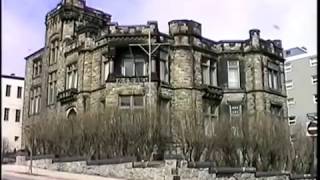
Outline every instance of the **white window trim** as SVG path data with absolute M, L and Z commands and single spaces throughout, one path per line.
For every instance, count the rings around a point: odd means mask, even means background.
M 311 82 L 313 85 L 317 85 L 317 75 L 312 75 L 311 78 Z M 314 79 L 314 77 L 315 77 L 315 78 Z M 315 81 L 316 81 L 316 82 L 315 83 Z
M 293 120 L 290 120 L 288 117 L 288 122 L 289 126 L 292 126 L 296 125 L 296 117 L 295 115 Z M 289 117 L 291 117 L 290 115 Z
M 286 64 L 285 64 L 284 68 L 286 74 L 287 73 L 292 71 L 292 64 L 290 63 Z
M 287 104 L 290 105 L 292 105 L 296 103 L 294 99 L 295 98 L 288 98 L 287 100 Z M 292 101 L 289 101 L 289 99 L 292 99 Z
M 286 89 L 288 90 L 293 89 L 293 80 L 287 80 L 285 83 Z
M 313 101 L 316 105 L 317 103 L 317 96 L 316 98 L 317 94 L 314 94 L 313 97 Z
M 309 61 L 311 67 L 313 67 L 317 66 L 317 58 L 311 58 Z

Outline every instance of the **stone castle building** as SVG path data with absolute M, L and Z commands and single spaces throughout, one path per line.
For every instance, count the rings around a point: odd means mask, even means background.
M 192 108 L 203 113 L 205 122 L 214 121 L 218 116 L 223 115 L 230 118 L 240 118 L 245 114 L 253 114 L 258 111 L 265 111 L 270 112 L 277 116 L 287 117 L 285 82 L 283 65 L 284 61 L 281 40 L 263 40 L 260 36 L 260 31 L 256 29 L 249 30 L 249 38 L 245 40 L 223 41 L 213 41 L 202 36 L 200 23 L 190 20 L 173 20 L 169 22 L 169 34 L 160 32 L 156 21 L 150 21 L 143 25 L 134 25 L 124 26 L 111 21 L 111 15 L 87 6 L 85 0 L 63 0 L 58 6 L 47 14 L 45 21 L 46 27 L 44 47 L 30 55 L 26 59 L 26 67 L 24 113 L 25 125 L 33 119 L 44 117 L 51 113 L 63 113 L 67 116 L 87 111 L 113 107 L 118 107 L 122 109 L 133 109 L 147 107 L 164 107 L 162 111 L 167 111 L 172 120 L 178 120 L 179 113 Z M 165 43 L 157 48 L 153 44 L 153 52 L 150 65 L 147 53 L 148 49 L 149 31 L 152 44 L 159 43 Z M 132 44 L 142 44 L 141 47 Z

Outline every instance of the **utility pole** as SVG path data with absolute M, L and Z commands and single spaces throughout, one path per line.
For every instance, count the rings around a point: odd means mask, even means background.
M 152 64 L 152 55 L 160 46 L 169 45 L 171 44 L 167 43 L 152 43 L 151 40 L 151 29 L 149 26 L 148 37 L 148 43 L 140 44 L 129 44 L 130 47 L 137 46 L 141 48 L 148 56 L 148 65 L 149 63 L 148 70 L 148 100 L 149 108 L 150 118 L 151 116 L 151 82 Z M 148 50 L 145 49 L 144 46 L 148 46 Z M 152 50 L 152 46 L 155 46 L 154 50 L 153 48 Z

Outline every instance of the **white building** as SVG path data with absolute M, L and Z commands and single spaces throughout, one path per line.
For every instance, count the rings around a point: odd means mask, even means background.
M 286 77 L 287 100 L 288 108 L 289 124 L 294 131 L 296 125 L 302 124 L 303 130 L 306 130 L 306 122 L 310 120 L 307 118 L 307 114 L 317 114 L 317 54 L 309 54 L 305 48 L 295 47 L 285 51 L 286 60 L 284 68 Z
M 24 87 L 24 77 L 18 77 L 13 74 L 9 76 L 5 75 L 1 75 L 1 100 L 2 98 L 1 105 L 1 117 L 2 147 L 10 151 L 19 150 L 21 147 L 21 135 L 23 107 Z

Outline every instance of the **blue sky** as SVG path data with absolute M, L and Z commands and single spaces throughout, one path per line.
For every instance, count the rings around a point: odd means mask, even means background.
M 168 21 L 175 19 L 192 19 L 202 24 L 202 34 L 206 37 L 215 40 L 248 39 L 249 35 L 249 29 L 257 28 L 261 30 L 261 35 L 263 39 L 281 39 L 285 49 L 297 46 L 305 46 L 311 55 L 317 52 L 317 34 L 316 19 L 317 17 L 316 0 L 240 0 L 159 0 L 86 0 L 87 5 L 103 11 L 112 15 L 112 21 L 116 21 L 120 24 L 144 24 L 149 20 L 154 20 L 158 21 L 159 27 L 162 32 L 168 32 Z M 44 21 L 46 13 L 55 7 L 61 0 L 2 0 L 2 69 L 2 74 L 9 74 L 14 73 L 17 75 L 24 76 L 25 68 L 25 62 L 24 57 L 39 49 L 44 45 L 45 27 Z M 273 27 L 277 25 L 279 29 Z

